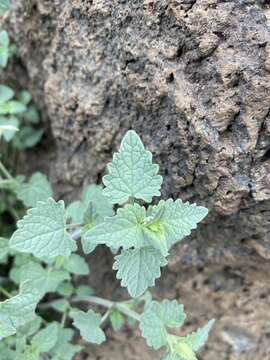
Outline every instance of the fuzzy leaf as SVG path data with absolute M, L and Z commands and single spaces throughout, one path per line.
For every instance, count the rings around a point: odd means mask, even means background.
M 80 256 L 77 254 L 72 254 L 66 261 L 65 266 L 64 264 L 65 269 L 72 273 L 79 275 L 87 275 L 90 273 L 88 264 L 87 263 L 84 258 Z
M 160 277 L 160 267 L 165 266 L 167 263 L 166 259 L 156 250 L 150 247 L 146 247 L 139 249 L 131 249 L 124 251 L 119 255 L 115 257 L 115 262 L 113 266 L 113 270 L 117 270 L 117 278 L 121 280 L 121 285 L 127 287 L 129 294 L 133 297 L 138 297 L 143 294 L 146 289 L 150 286 L 154 286 L 156 278 Z
M 38 349 L 40 353 L 47 352 L 51 350 L 54 346 L 56 344 L 58 333 L 58 327 L 57 323 L 51 323 L 45 328 L 41 330 L 32 338 L 31 343 L 34 347 Z
M 11 237 L 9 245 L 11 249 L 22 252 L 30 253 L 39 258 L 45 257 L 52 258 L 59 256 L 63 256 L 68 257 L 72 251 L 76 250 L 76 243 L 67 232 L 65 226 L 65 215 L 64 202 L 62 201 L 56 202 L 51 198 L 44 202 L 39 202 L 35 208 L 30 209 L 24 217 L 17 224 L 18 228 Z
M 38 300 L 38 298 L 36 290 L 32 288 L 30 282 L 26 282 L 21 285 L 19 294 L 15 296 L 0 303 L 0 339 L 15 334 L 17 329 L 21 326 L 34 319 L 35 315 L 35 310 Z
M 98 185 L 88 185 L 84 190 L 81 196 L 81 200 L 73 202 L 67 207 L 67 217 L 71 217 L 74 222 L 79 224 L 82 223 L 93 226 L 99 222 L 103 221 L 104 217 L 113 215 L 113 209 L 107 198 L 103 194 L 103 187 Z M 89 207 L 90 202 L 93 205 L 93 213 L 90 220 L 89 218 L 88 221 L 84 221 L 84 217 Z
M 175 243 L 191 233 L 191 230 L 196 228 L 198 223 L 207 215 L 208 211 L 207 209 L 201 206 L 197 206 L 196 204 L 189 204 L 188 202 L 184 203 L 179 199 L 175 201 L 171 199 L 165 201 L 160 201 L 158 205 L 151 208 L 147 215 L 154 218 L 156 214 L 161 214 L 156 221 L 151 224 L 150 227 L 154 225 L 159 226 L 164 233 L 166 238 L 168 249 Z M 160 212 L 163 207 L 165 209 L 160 213 Z
M 69 276 L 68 272 L 60 270 L 53 270 L 51 269 L 47 270 L 43 268 L 40 264 L 33 262 L 29 262 L 21 267 L 20 272 L 20 281 L 30 280 L 32 287 L 36 289 L 39 293 L 40 298 L 44 296 L 48 292 L 54 292 L 62 281 L 69 280 L 70 276 Z
M 4 102 L 8 101 L 13 98 L 14 94 L 14 91 L 9 87 L 4 85 L 0 85 L 0 103 L 4 103 Z M 1 32 L 0 35 L 1 37 Z
M 108 166 L 108 175 L 103 176 L 103 182 L 106 187 L 104 190 L 104 194 L 108 197 L 111 203 L 116 204 L 116 203 L 121 204 L 127 202 L 130 197 L 143 200 L 151 203 L 153 196 L 160 196 L 160 189 L 162 182 L 162 177 L 157 174 L 159 169 L 158 165 L 152 163 L 152 154 L 148 151 L 146 151 L 142 142 L 136 132 L 131 130 L 126 133 L 123 139 L 120 146 L 119 152 L 113 155 L 113 161 Z
M 165 300 L 161 303 L 154 301 L 147 306 L 141 317 L 140 328 L 142 332 L 142 336 L 146 339 L 147 344 L 155 349 L 158 349 L 167 344 L 167 332 L 166 327 L 180 327 L 183 323 L 186 317 L 183 306 L 184 305 L 178 304 L 176 300 L 171 301 Z
M 101 319 L 101 315 L 97 314 L 92 310 L 88 310 L 88 312 L 86 313 L 82 311 L 74 311 L 70 313 L 70 317 L 73 319 L 73 323 L 75 327 L 79 329 L 80 333 L 84 340 L 85 340 L 92 343 L 101 344 L 104 340 L 105 342 L 105 335 L 100 326 Z
M 125 250 L 131 247 L 139 248 L 145 245 L 142 225 L 145 215 L 145 208 L 141 207 L 137 204 L 132 205 L 128 204 L 123 208 L 119 208 L 116 215 L 112 217 L 106 217 L 103 223 L 97 225 L 86 232 L 83 236 L 83 249 L 85 253 L 91 252 L 99 244 L 105 244 L 109 247 L 117 248 L 122 246 Z
M 52 196 L 52 189 L 50 183 L 49 183 L 47 178 L 44 174 L 37 172 L 29 179 L 31 180 L 27 183 L 23 183 L 18 189 L 16 193 L 19 199 L 23 201 L 26 207 L 32 207 L 36 206 L 37 202 L 40 201 L 45 201 L 50 197 Z
M 187 344 L 189 344 L 192 349 L 192 350 L 197 351 L 205 344 L 208 338 L 210 332 L 215 321 L 216 320 L 212 319 L 203 327 L 198 329 L 197 331 L 185 337 Z

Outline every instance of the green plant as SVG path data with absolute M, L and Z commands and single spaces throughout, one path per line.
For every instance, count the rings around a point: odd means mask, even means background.
M 214 321 L 209 321 L 206 325 L 190 335 L 182 336 L 175 335 L 170 329 L 177 329 L 182 326 L 186 317 L 183 306 L 175 300 L 154 301 L 147 289 L 152 286 L 160 275 L 160 269 L 168 263 L 166 259 L 172 246 L 189 234 L 207 214 L 207 209 L 194 204 L 184 203 L 180 200 L 161 200 L 155 205 L 148 205 L 154 196 L 160 196 L 162 178 L 158 173 L 158 166 L 152 163 L 152 154 L 146 150 L 137 134 L 131 130 L 123 138 L 119 152 L 114 154 L 112 163 L 108 164 L 108 174 L 103 177 L 104 189 L 97 185 L 89 185 L 82 193 L 80 200 L 72 203 L 66 209 L 63 201 L 56 201 L 51 198 L 52 190 L 46 178 L 41 174 L 35 174 L 28 182 L 16 180 L 2 168 L 8 180 L 16 184 L 12 189 L 29 209 L 26 214 L 17 224 L 17 229 L 9 239 L 1 239 L 1 257 L 4 262 L 8 255 L 13 255 L 13 264 L 6 282 L 6 286 L 0 288 L 3 296 L 8 298 L 0 303 L 0 352 L 7 359 L 42 359 L 65 360 L 72 359 L 74 354 L 82 349 L 79 345 L 72 345 L 73 330 L 71 325 L 78 329 L 84 340 L 100 345 L 107 338 L 101 326 L 109 320 L 113 328 L 119 330 L 127 317 L 130 321 L 138 321 L 142 334 L 148 345 L 156 349 L 164 348 L 166 353 L 161 359 L 172 360 L 196 360 L 196 352 L 205 343 Z M 85 253 L 93 251 L 100 244 L 108 246 L 115 255 L 115 262 L 113 266 L 122 285 L 127 288 L 132 299 L 117 301 L 111 301 L 94 295 L 94 290 L 86 285 L 76 286 L 76 276 L 89 276 L 89 265 L 83 257 L 75 253 L 80 239 Z M 93 310 L 100 307 L 107 309 L 101 315 Z M 86 304 L 92 304 L 94 308 L 85 311 Z M 20 289 L 17 295 L 16 284 Z

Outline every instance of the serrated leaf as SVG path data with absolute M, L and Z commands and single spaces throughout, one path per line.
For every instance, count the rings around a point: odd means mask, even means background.
M 208 338 L 210 332 L 214 324 L 215 320 L 213 319 L 212 319 L 203 327 L 198 329 L 197 331 L 185 337 L 185 340 L 187 343 L 192 349 L 192 350 L 197 351 L 205 344 Z
M 54 292 L 62 281 L 71 279 L 68 272 L 60 270 L 44 269 L 40 264 L 33 262 L 29 262 L 21 267 L 20 272 L 20 281 L 30 280 L 33 288 L 37 289 L 37 290 L 41 299 L 47 292 Z
M 108 165 L 108 175 L 103 176 L 103 182 L 105 186 L 104 193 L 113 204 L 122 204 L 128 201 L 129 198 L 141 199 L 151 203 L 153 196 L 160 196 L 160 189 L 162 182 L 162 177 L 158 173 L 159 168 L 158 165 L 152 163 L 152 154 L 148 151 L 145 150 L 144 146 L 136 132 L 131 130 L 126 133 L 123 139 L 120 146 L 119 152 L 115 153 L 113 157 L 113 161 Z
M 101 316 L 100 314 L 96 314 L 93 310 L 88 310 L 88 312 L 86 313 L 82 311 L 71 311 L 70 316 L 73 320 L 73 325 L 77 328 L 79 329 L 80 333 L 84 340 L 85 340 L 92 343 L 100 344 L 105 341 L 105 335 L 103 331 L 100 327 L 101 320 Z
M 87 253 L 91 252 L 99 244 L 105 244 L 109 247 L 117 248 L 122 246 L 125 250 L 131 247 L 139 248 L 146 245 L 143 232 L 143 223 L 146 213 L 145 208 L 136 204 L 132 205 L 128 204 L 123 208 L 119 208 L 116 215 L 112 217 L 106 217 L 103 222 L 88 230 L 83 236 L 82 243 L 84 252 Z
M 47 352 L 51 350 L 55 345 L 57 340 L 58 332 L 58 327 L 57 323 L 51 323 L 43 329 L 41 330 L 32 338 L 31 343 L 34 347 L 38 349 L 40 353 Z
M 83 223 L 88 225 L 90 224 L 93 226 L 98 223 L 102 221 L 106 216 L 112 216 L 114 212 L 112 206 L 109 202 L 107 198 L 103 194 L 103 187 L 98 185 L 88 185 L 84 190 L 81 196 L 81 200 L 71 203 L 67 208 L 67 217 L 71 217 L 74 222 L 79 224 Z M 84 220 L 84 215 L 88 209 L 90 202 L 93 207 L 94 215 L 91 219 L 86 222 Z
M 151 286 L 154 286 L 156 278 L 161 277 L 160 268 L 166 265 L 167 263 L 166 259 L 155 249 L 150 247 L 144 247 L 146 248 L 124 250 L 120 255 L 115 257 L 115 262 L 113 266 L 113 270 L 117 270 L 117 278 L 121 280 L 121 285 L 127 287 L 129 294 L 133 297 L 138 297 L 143 294 L 146 289 Z
M 51 186 L 47 178 L 44 174 L 37 172 L 33 175 L 32 175 L 28 183 L 22 183 L 16 192 L 16 193 L 19 199 L 23 201 L 26 207 L 32 207 L 36 206 L 38 201 L 46 201 L 53 194 Z
M 35 310 L 38 300 L 38 298 L 36 290 L 32 288 L 28 282 L 26 282 L 21 285 L 19 294 L 15 296 L 0 303 L 0 339 L 1 339 L 7 336 L 15 334 L 17 329 L 21 326 L 34 319 L 35 315 Z
M 165 201 L 160 201 L 158 205 L 152 207 L 148 213 L 148 216 L 153 217 L 158 213 L 160 213 L 161 208 L 165 208 L 162 213 L 157 220 L 150 225 L 150 227 L 154 225 L 161 227 L 161 228 L 165 235 L 167 243 L 169 249 L 173 244 L 182 239 L 186 236 L 190 235 L 192 229 L 196 228 L 198 223 L 207 215 L 208 211 L 207 209 L 201 206 L 197 206 L 196 204 L 189 204 L 189 202 L 184 203 L 179 199 L 175 201 L 171 199 Z
M 76 250 L 76 243 L 66 231 L 64 202 L 62 201 L 56 202 L 51 198 L 44 202 L 38 202 L 36 207 L 29 210 L 22 220 L 17 223 L 18 229 L 15 231 L 10 240 L 9 245 L 11 249 L 22 252 L 30 253 L 39 258 L 45 257 L 52 258 L 59 256 L 63 256 L 68 257 L 72 251 Z
M 120 312 L 116 309 L 112 309 L 110 313 L 110 319 L 113 329 L 116 331 L 120 330 L 124 323 L 124 318 Z
M 89 267 L 85 259 L 77 254 L 72 254 L 67 260 L 66 258 L 66 262 L 64 266 L 66 270 L 77 275 L 88 275 L 90 272 Z
M 56 343 L 54 347 L 50 352 L 51 357 L 52 355 L 52 360 L 73 360 L 74 355 L 78 352 L 82 350 L 82 347 L 78 345 L 73 345 L 68 342 L 72 340 L 73 334 L 73 330 L 69 328 L 66 328 L 62 329 L 59 323 L 58 328 L 58 338 Z
M 147 344 L 157 350 L 158 349 L 167 344 L 167 327 L 179 327 L 183 324 L 186 317 L 183 306 L 184 305 L 178 304 L 176 300 L 171 301 L 167 300 L 163 300 L 162 304 L 154 301 L 148 305 L 141 316 L 140 324 L 140 328 L 143 336 L 146 340 Z

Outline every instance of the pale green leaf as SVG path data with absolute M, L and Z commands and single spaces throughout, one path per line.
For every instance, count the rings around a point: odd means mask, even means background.
M 68 308 L 69 310 L 69 302 L 67 300 L 63 299 L 59 299 L 52 301 L 50 304 L 53 309 L 61 313 L 63 313 L 67 311 Z
M 51 198 L 44 202 L 38 202 L 37 206 L 29 210 L 22 220 L 17 223 L 18 228 L 11 237 L 9 245 L 11 249 L 22 252 L 30 253 L 39 258 L 45 257 L 52 258 L 59 256 L 63 256 L 68 257 L 72 251 L 76 250 L 76 243 L 66 231 L 64 202 L 62 201 L 56 202 Z
M 24 90 L 20 92 L 18 96 L 18 100 L 25 105 L 28 105 L 30 103 L 31 99 L 32 98 L 30 93 L 27 91 Z
M 167 263 L 166 259 L 155 249 L 150 247 L 144 247 L 146 248 L 124 250 L 121 254 L 115 257 L 115 262 L 113 266 L 113 270 L 117 270 L 117 278 L 121 280 L 121 285 L 127 287 L 129 294 L 133 297 L 138 297 L 143 294 L 146 289 L 151 286 L 154 286 L 156 278 L 161 277 L 160 268 L 166 265 Z
M 3 136 L 3 138 L 8 142 L 12 140 L 16 133 L 19 129 L 18 128 L 19 123 L 17 118 L 15 117 L 0 117 L 0 139 L 2 134 Z
M 158 205 L 150 208 L 147 215 L 151 218 L 155 218 L 155 214 L 159 214 L 158 219 L 148 226 L 150 227 L 157 226 L 164 232 L 166 238 L 168 249 L 175 243 L 191 233 L 191 230 L 196 228 L 198 223 L 207 215 L 208 211 L 207 209 L 201 206 L 197 206 L 196 204 L 189 204 L 188 202 L 184 203 L 179 199 L 175 201 L 171 199 L 165 201 L 160 201 Z M 164 209 L 161 213 L 161 211 L 164 207 Z
M 58 330 L 58 338 L 56 343 L 52 350 L 51 349 L 50 353 L 52 357 L 52 360 L 72 360 L 74 359 L 74 355 L 82 350 L 82 347 L 78 345 L 72 345 L 70 342 L 73 336 L 73 330 L 69 328 L 66 328 L 62 329 L 59 323 Z
M 41 317 L 37 316 L 35 316 L 35 318 L 31 321 L 24 325 L 19 328 L 19 333 L 23 335 L 28 337 L 36 333 L 39 329 L 41 327 L 42 321 Z
M 146 213 L 145 208 L 136 204 L 132 205 L 128 204 L 123 208 L 119 208 L 116 215 L 112 217 L 106 217 L 103 223 L 97 225 L 86 232 L 83 236 L 82 243 L 84 252 L 87 253 L 91 252 L 98 244 L 105 244 L 109 247 L 115 248 L 122 247 L 125 249 L 132 247 L 139 248 L 146 245 L 143 230 L 143 223 Z
M 0 339 L 5 337 L 11 335 L 15 334 L 17 329 L 35 318 L 35 310 L 38 300 L 38 298 L 36 290 L 32 288 L 30 282 L 26 282 L 21 285 L 19 294 L 15 296 L 0 303 Z
M 85 259 L 77 254 L 72 254 L 67 260 L 66 258 L 66 262 L 64 265 L 65 269 L 72 273 L 76 274 L 77 275 L 88 275 L 90 272 L 89 267 Z
M 0 15 L 3 15 L 10 7 L 10 0 L 0 0 Z
M 105 335 L 101 328 L 100 327 L 101 320 L 101 316 L 100 314 L 96 314 L 93 310 L 88 310 L 88 312 L 86 313 L 82 311 L 71 311 L 70 316 L 73 320 L 73 324 L 75 327 L 79 329 L 80 333 L 84 340 L 85 340 L 92 343 L 100 344 L 105 341 Z
M 178 357 L 175 359 L 184 360 L 198 360 L 195 353 L 191 347 L 190 348 L 189 344 L 184 341 L 179 341 L 174 347 L 174 354 Z
M 22 266 L 20 270 L 20 281 L 30 280 L 33 288 L 37 289 L 37 290 L 41 299 L 47 292 L 54 292 L 62 281 L 69 280 L 70 277 L 68 272 L 60 270 L 44 269 L 40 264 L 33 262 L 29 262 Z
M 122 204 L 128 201 L 129 198 L 141 199 L 147 202 L 151 202 L 153 196 L 159 196 L 162 182 L 162 177 L 157 174 L 159 169 L 158 165 L 152 163 L 152 154 L 148 151 L 145 150 L 144 146 L 136 132 L 130 129 L 125 135 L 121 143 L 119 152 L 113 155 L 113 161 L 108 166 L 108 175 L 103 176 L 103 182 L 105 186 L 104 193 L 109 199 L 111 203 L 116 204 L 114 203 Z
M 43 129 L 36 129 L 30 126 L 24 126 L 18 133 L 16 137 L 13 142 L 14 146 L 20 150 L 27 149 L 33 147 L 40 141 L 44 131 Z
M 140 324 L 140 328 L 142 332 L 142 336 L 146 339 L 147 344 L 155 349 L 158 349 L 167 344 L 167 327 L 180 327 L 183 323 L 186 317 L 183 306 L 184 305 L 178 304 L 176 300 L 171 301 L 165 300 L 161 303 L 154 301 L 148 305 L 141 316 Z
M 1 32 L 0 30 L 0 67 L 5 68 L 7 64 L 9 55 L 9 39 L 8 35 L 6 31 L 2 30 Z M 1 13 L 1 3 L 0 5 L 0 15 Z M 0 100 L 1 102 L 1 98 Z
M 84 190 L 81 196 L 81 200 L 73 202 L 67 207 L 67 217 L 71 217 L 74 222 L 79 224 L 82 223 L 89 225 L 94 225 L 100 222 L 107 216 L 112 216 L 114 212 L 112 206 L 109 202 L 107 198 L 103 194 L 103 187 L 98 185 L 88 185 Z M 90 202 L 93 208 L 92 211 L 93 212 L 90 220 L 84 222 L 84 217 L 89 207 Z
M 72 295 L 74 291 L 74 289 L 73 285 L 69 282 L 64 282 L 62 283 L 58 286 L 57 291 L 59 294 L 63 296 L 68 297 Z
M 44 174 L 37 172 L 36 172 L 30 179 L 28 183 L 24 183 L 20 186 L 16 192 L 17 195 L 19 199 L 23 201 L 26 207 L 32 207 L 36 206 L 38 201 L 46 201 L 53 194 L 51 186 L 47 178 Z
M 4 103 L 4 102 L 8 101 L 13 98 L 14 95 L 14 91 L 9 87 L 5 85 L 0 85 L 0 103 Z M 1 32 L 0 35 L 1 37 Z
M 185 337 L 185 341 L 189 344 L 192 349 L 192 350 L 197 351 L 205 344 L 208 338 L 210 332 L 214 324 L 215 320 L 213 319 L 212 319 L 203 327 L 198 329 L 197 331 Z
M 41 330 L 32 338 L 31 343 L 34 347 L 38 349 L 40 353 L 47 352 L 51 350 L 55 345 L 57 340 L 58 332 L 58 327 L 57 323 L 51 323 L 43 329 Z

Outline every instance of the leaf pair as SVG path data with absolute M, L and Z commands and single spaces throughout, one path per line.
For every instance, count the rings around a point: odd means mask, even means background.
M 167 328 L 178 328 L 182 326 L 186 318 L 184 311 L 183 305 L 178 304 L 176 300 L 171 301 L 165 300 L 160 303 L 153 301 L 145 307 L 143 314 L 141 315 L 140 328 L 143 336 L 146 340 L 147 344 L 157 350 L 165 346 L 169 351 L 161 360 L 197 360 L 195 352 L 199 350 L 206 342 L 210 331 L 214 323 L 214 320 L 209 321 L 204 327 L 189 335 L 182 337 L 169 334 Z

